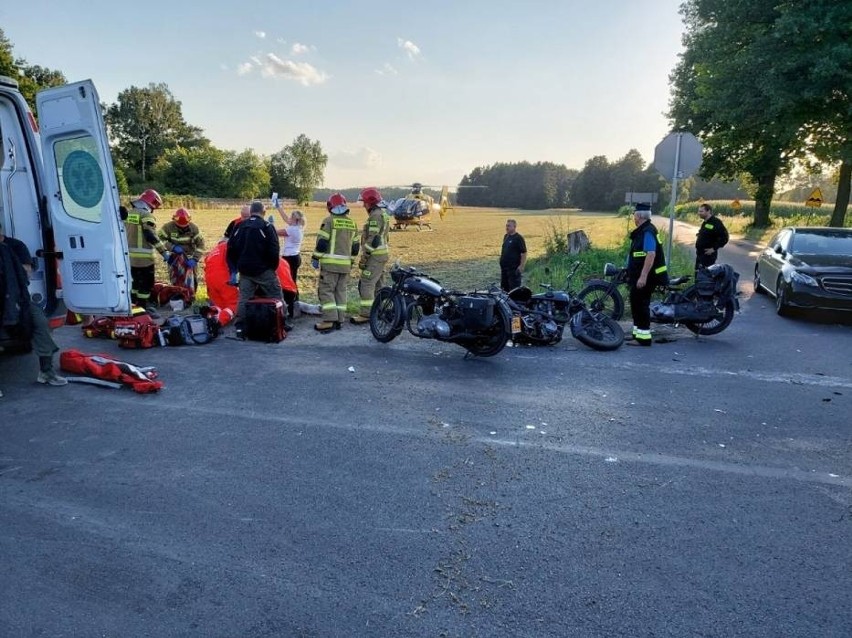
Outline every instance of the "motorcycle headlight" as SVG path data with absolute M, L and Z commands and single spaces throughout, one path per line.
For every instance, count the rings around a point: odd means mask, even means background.
M 814 287 L 818 287 L 818 281 L 813 277 L 807 274 L 797 271 L 793 271 L 791 274 L 791 279 L 792 281 L 802 285 Z

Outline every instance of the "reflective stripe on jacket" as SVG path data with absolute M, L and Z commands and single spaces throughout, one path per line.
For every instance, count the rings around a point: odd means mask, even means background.
M 668 279 L 664 253 L 657 229 L 648 219 L 630 233 L 631 242 L 630 251 L 628 257 L 628 281 L 632 285 L 640 278 L 647 253 L 644 246 L 644 239 L 647 232 L 651 232 L 655 242 L 653 266 L 649 274 L 647 283 L 653 286 L 667 283 Z
M 382 208 L 374 207 L 369 211 L 369 215 L 362 232 L 361 241 L 365 255 L 378 257 L 389 254 L 388 238 L 390 217 Z
M 311 257 L 319 260 L 321 267 L 329 272 L 347 273 L 351 270 L 353 258 L 358 254 L 359 242 L 356 223 L 346 215 L 329 215 L 322 223 L 317 233 L 317 248 Z M 322 245 L 328 246 L 325 250 L 319 250 Z
M 146 212 L 133 212 L 129 213 L 125 223 L 131 267 L 146 267 L 154 264 L 154 251 L 161 253 L 166 252 L 166 246 L 157 237 L 156 221 L 152 213 Z

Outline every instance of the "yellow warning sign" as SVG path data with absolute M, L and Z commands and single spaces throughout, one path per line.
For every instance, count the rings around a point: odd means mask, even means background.
M 812 192 L 804 204 L 808 207 L 820 207 L 823 201 L 823 198 L 820 187 L 816 187 Z
M 736 211 L 740 211 L 742 207 L 741 203 L 738 199 L 734 199 L 731 203 L 731 207 Z

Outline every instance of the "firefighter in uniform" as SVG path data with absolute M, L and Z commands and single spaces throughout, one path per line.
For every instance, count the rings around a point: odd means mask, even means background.
M 167 263 L 171 257 L 165 245 L 157 235 L 157 227 L 153 212 L 162 206 L 162 198 L 154 189 L 147 189 L 135 200 L 131 201 L 131 210 L 128 214 L 125 223 L 131 267 L 132 282 L 131 295 L 133 303 L 154 310 L 150 303 L 151 292 L 155 282 L 154 251 L 159 252 Z
M 359 199 L 369 214 L 361 233 L 361 254 L 358 265 L 360 273 L 358 288 L 360 300 L 359 314 L 350 318 L 351 323 L 356 324 L 368 323 L 376 289 L 382 287 L 384 268 L 389 259 L 388 238 L 390 219 L 383 204 L 381 193 L 376 188 L 370 187 L 361 191 Z
M 191 222 L 191 215 L 186 209 L 180 208 L 175 211 L 171 221 L 165 224 L 158 232 L 158 237 L 166 246 L 172 256 L 169 266 L 169 275 L 171 284 L 185 286 L 195 291 L 197 287 L 196 266 L 203 255 L 204 245 L 204 239 L 197 225 Z
M 698 215 L 703 220 L 697 235 L 695 247 L 696 253 L 696 270 L 702 267 L 709 267 L 716 262 L 720 248 L 727 244 L 729 237 L 729 233 L 720 219 L 713 214 L 710 204 L 702 203 L 698 209 Z
M 650 307 L 651 295 L 656 287 L 668 283 L 668 274 L 661 242 L 657 230 L 650 220 L 651 216 L 650 205 L 641 203 L 636 205 L 634 213 L 634 223 L 636 227 L 630 234 L 630 249 L 627 262 L 629 294 L 633 317 L 633 341 L 627 342 L 634 345 L 652 346 L 652 336 L 650 328 Z
M 334 329 L 339 329 L 345 318 L 347 285 L 354 257 L 358 255 L 360 247 L 356 223 L 348 216 L 349 210 L 345 198 L 339 193 L 335 193 L 327 200 L 327 208 L 330 214 L 324 219 L 317 234 L 316 246 L 312 256 L 312 267 L 320 270 L 318 289 L 318 296 L 324 319 L 314 325 L 315 329 L 324 333 Z

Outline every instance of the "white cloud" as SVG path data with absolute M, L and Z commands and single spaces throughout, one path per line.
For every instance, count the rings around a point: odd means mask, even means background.
M 261 39 L 265 39 L 267 34 L 263 31 L 255 31 L 254 35 L 258 38 Z
M 311 49 L 306 45 L 302 44 L 296 41 L 291 47 L 291 55 L 299 55 L 307 52 Z
M 264 77 L 280 77 L 298 82 L 304 86 L 309 86 L 323 83 L 328 79 L 328 75 L 306 62 L 296 62 L 289 60 L 283 60 L 274 54 L 269 52 L 261 65 L 261 72 Z
M 245 75 L 251 72 L 253 68 L 253 63 L 247 62 L 240 64 L 237 68 L 237 75 Z
M 408 40 L 404 40 L 403 38 L 398 38 L 398 44 L 399 48 L 403 49 L 411 60 L 413 60 L 420 56 L 421 52 L 420 48 L 414 43 Z
M 398 70 L 389 63 L 385 63 L 381 69 L 375 69 L 375 73 L 382 76 L 391 75 L 398 75 Z
M 373 168 L 382 164 L 382 157 L 380 153 L 373 149 L 368 147 L 362 147 L 354 151 L 346 150 L 340 151 L 330 156 L 330 163 L 340 168 L 349 169 L 358 169 Z

